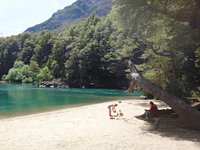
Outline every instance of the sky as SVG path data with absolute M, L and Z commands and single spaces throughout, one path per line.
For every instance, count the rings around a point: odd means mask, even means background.
M 19 34 L 23 32 L 28 28 L 41 23 L 45 21 L 51 17 L 53 13 L 69 5 L 70 5 L 77 0 L 0 0 L 0 36 L 6 36 L 15 35 Z

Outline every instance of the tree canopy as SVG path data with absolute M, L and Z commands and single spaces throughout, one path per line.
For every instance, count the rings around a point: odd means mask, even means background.
M 115 10 L 118 18 L 124 29 L 135 42 L 146 47 L 142 57 L 147 60 L 145 64 L 138 66 L 138 70 L 144 71 L 143 75 L 158 85 L 174 93 L 179 96 L 183 95 L 188 96 L 198 92 L 197 88 L 200 84 L 199 71 L 199 64 L 200 24 L 200 2 L 197 0 L 181 0 L 179 1 L 163 0 L 114 0 L 115 6 L 114 10 Z
M 200 131 L 200 121 L 196 118 L 200 118 L 200 112 L 191 107 L 183 101 L 184 97 L 193 96 L 199 92 L 199 41 L 199 37 L 200 25 L 199 21 L 200 17 L 200 2 L 197 0 L 182 0 L 178 1 L 164 0 L 114 0 L 115 4 L 115 14 L 119 19 L 120 24 L 122 24 L 124 28 L 124 32 L 127 32 L 130 38 L 134 39 L 136 45 L 140 50 L 143 49 L 142 59 L 147 59 L 145 63 L 135 66 L 130 59 L 127 61 L 131 70 L 132 77 L 132 81 L 130 85 L 130 91 L 137 84 L 145 91 L 157 97 L 169 105 L 178 115 L 187 126 Z M 138 70 L 142 72 L 143 76 L 138 72 Z

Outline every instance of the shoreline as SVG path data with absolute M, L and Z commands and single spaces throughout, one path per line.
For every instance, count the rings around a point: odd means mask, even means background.
M 1 150 L 11 150 L 16 149 L 25 150 L 29 149 L 30 150 L 64 150 L 68 149 L 79 150 L 101 150 L 105 149 L 114 150 L 147 150 L 151 147 L 157 150 L 168 150 L 169 148 L 173 150 L 180 149 L 184 150 L 189 149 L 198 150 L 200 147 L 199 141 L 200 137 L 200 132 L 177 128 L 173 128 L 169 126 L 165 128 L 161 122 L 157 130 L 151 130 L 151 124 L 142 120 L 135 119 L 135 116 L 142 114 L 145 108 L 148 108 L 148 100 L 132 99 L 134 100 L 122 100 L 119 104 L 119 100 L 82 106 L 74 108 L 70 108 L 46 112 L 35 114 L 2 119 L 0 121 L 0 134 L 1 132 L 0 140 Z M 122 111 L 124 115 L 124 119 L 114 120 L 109 119 L 107 106 L 113 103 L 118 103 L 117 109 Z M 156 101 L 160 107 L 166 107 L 161 102 Z
M 12 118 L 24 116 L 27 116 L 36 114 L 40 114 L 48 112 L 52 112 L 61 110 L 65 109 L 69 109 L 82 107 L 87 106 L 98 104 L 114 101 L 114 99 L 110 99 L 110 100 L 103 101 L 85 102 L 86 103 L 73 104 L 61 105 L 49 107 L 48 108 L 34 109 L 34 108 L 29 110 L 25 110 L 21 112 L 5 112 L 7 113 L 0 112 L 0 121 L 1 119 Z M 128 96 L 123 99 L 121 99 L 121 97 L 117 99 L 115 96 L 115 101 L 121 101 L 125 100 L 127 101 L 135 99 L 140 100 L 140 99 L 142 100 L 144 99 L 137 96 Z

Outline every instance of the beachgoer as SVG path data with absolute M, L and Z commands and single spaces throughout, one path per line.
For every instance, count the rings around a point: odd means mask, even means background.
M 147 117 L 153 117 L 151 118 L 155 117 L 158 117 L 158 109 L 156 105 L 151 101 L 150 102 L 150 109 L 149 110 L 145 110 Z
M 122 111 L 120 109 L 119 111 L 119 117 L 122 117 L 123 115 Z
M 109 116 L 112 117 L 113 117 L 112 112 L 115 113 L 116 113 L 116 108 L 114 108 L 118 106 L 118 104 L 110 104 L 112 105 L 108 105 L 109 112 Z M 115 116 L 118 115 L 117 113 Z
M 145 113 L 141 116 L 147 118 L 151 118 L 158 117 L 158 115 L 159 115 L 157 106 L 151 101 L 150 102 L 150 109 L 149 110 L 145 109 Z
M 118 120 L 122 120 L 127 122 L 128 121 L 124 116 L 124 115 L 120 109 L 118 115 L 116 119 Z

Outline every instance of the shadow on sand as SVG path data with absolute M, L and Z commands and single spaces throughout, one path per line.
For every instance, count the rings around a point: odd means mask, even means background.
M 146 120 L 140 116 L 134 116 L 138 119 L 144 120 L 147 123 L 148 127 L 143 130 L 147 130 L 145 131 L 156 134 L 158 134 L 163 137 L 166 137 L 173 138 L 179 141 L 180 140 L 185 140 L 199 143 L 199 148 L 200 146 L 200 131 L 198 131 L 186 128 L 174 111 L 170 109 L 170 108 L 168 105 L 161 101 L 157 101 L 159 102 L 155 104 L 158 106 L 159 110 L 161 113 L 159 117 L 159 120 L 158 125 L 157 123 L 155 127 L 155 122 L 151 120 Z M 149 101 L 145 102 L 137 103 L 137 105 L 141 106 L 148 109 L 149 107 Z
M 158 134 L 163 137 L 166 137 L 173 138 L 179 141 L 185 140 L 199 143 L 199 147 L 200 145 L 199 141 L 200 139 L 200 131 L 198 131 L 186 128 L 179 118 L 176 116 L 168 115 L 170 116 L 165 115 L 159 117 L 159 123 L 158 123 L 155 128 L 155 124 L 154 121 L 150 120 L 146 120 L 142 118 L 139 116 L 134 116 L 138 119 L 144 120 L 147 123 L 148 127 L 143 130 L 147 130 L 145 131 L 156 134 Z

